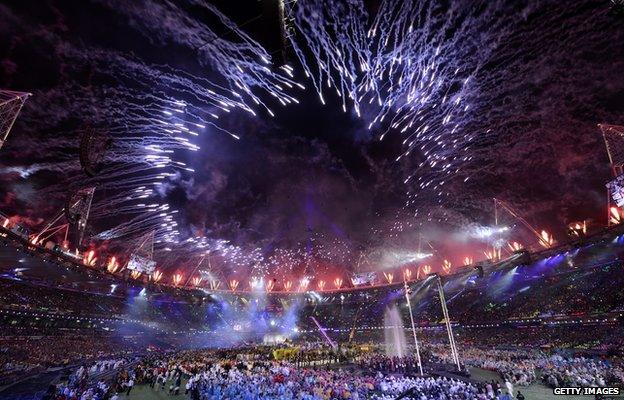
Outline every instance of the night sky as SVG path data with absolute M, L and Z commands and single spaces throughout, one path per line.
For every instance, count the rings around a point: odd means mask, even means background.
M 249 84 L 275 115 L 249 101 L 256 115 L 236 109 L 219 113 L 218 125 L 208 125 L 192 141 L 201 148 L 195 152 L 175 147 L 171 155 L 195 171 L 174 170 L 144 203 L 168 204 L 174 210 L 180 244 L 158 244 L 162 264 L 176 269 L 201 251 L 212 250 L 217 263 L 232 274 L 255 268 L 283 250 L 293 258 L 290 269 L 300 271 L 308 256 L 321 268 L 353 270 L 363 258 L 366 269 L 401 265 L 400 254 L 416 251 L 420 234 L 436 249 L 438 260 L 449 258 L 458 265 L 465 254 L 479 259 L 488 242 L 468 238 L 476 228 L 493 224 L 492 197 L 503 199 L 539 229 L 548 229 L 563 241 L 565 224 L 586 218 L 604 225 L 606 182 L 611 176 L 598 123 L 624 124 L 624 16 L 607 0 L 570 2 L 456 2 L 455 6 L 440 5 L 422 24 L 432 31 L 446 29 L 442 50 L 422 48 L 423 60 L 435 60 L 442 79 L 454 65 L 471 80 L 463 88 L 461 123 L 454 136 L 476 138 L 460 150 L 469 158 L 451 178 L 439 178 L 435 169 L 423 171 L 424 149 L 396 160 L 405 150 L 405 134 L 385 121 L 368 129 L 374 113 L 366 106 L 359 117 L 351 106 L 342 112 L 342 98 L 328 91 L 323 105 L 292 49 L 285 51 L 296 81 L 307 87 L 284 90 L 300 102 L 283 106 L 262 87 Z M 0 155 L 0 210 L 36 227 L 62 207 L 70 190 L 96 184 L 90 246 L 120 250 L 145 232 L 137 231 L 109 240 L 98 240 L 98 234 L 140 215 L 108 200 L 131 187 L 116 184 L 143 174 L 141 167 L 107 181 L 85 176 L 78 159 L 81 132 L 90 126 L 112 143 L 103 158 L 102 168 L 135 168 L 135 149 L 123 140 L 149 135 L 152 98 L 138 95 L 175 98 L 193 106 L 188 118 L 218 110 L 192 94 L 198 86 L 235 89 L 212 47 L 221 41 L 241 41 L 203 1 L 32 0 L 0 3 L 0 87 L 32 93 Z M 236 7 L 227 1 L 211 3 L 268 51 L 279 45 L 266 32 L 275 27 L 259 16 L 263 9 L 258 1 L 246 0 Z M 445 181 L 445 196 L 415 184 L 417 175 Z M 530 234 L 518 225 L 508 238 L 533 245 Z M 373 14 L 380 4 L 368 1 L 363 8 Z M 206 246 L 198 250 L 187 239 L 203 240 Z M 309 0 L 311 8 L 328 2 Z M 432 117 L 437 109 L 431 108 L 423 115 Z M 278 64 L 270 69 L 279 74 Z

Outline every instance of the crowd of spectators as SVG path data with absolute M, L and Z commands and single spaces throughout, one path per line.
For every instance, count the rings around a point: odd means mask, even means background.
M 470 383 L 457 379 L 442 377 L 427 377 L 385 376 L 379 383 L 379 388 L 380 394 L 373 396 L 374 399 L 385 400 L 393 400 L 400 396 L 405 399 L 423 400 L 430 399 L 456 399 L 460 400 L 477 399 L 482 400 L 494 398 L 494 396 L 488 397 L 485 387 L 478 387 Z M 506 397 L 500 396 L 500 400 L 511 399 L 510 395 L 506 393 Z
M 608 360 L 598 359 L 590 359 L 583 357 L 565 357 L 558 355 L 554 355 L 537 361 L 539 366 L 543 372 L 542 379 L 549 387 L 589 387 L 621 386 L 624 382 L 624 366 L 620 363 L 614 363 Z
M 186 393 L 198 399 L 235 398 L 315 399 L 320 398 L 387 398 L 407 391 L 413 399 L 429 398 L 488 399 L 514 395 L 512 390 L 540 382 L 550 386 L 603 386 L 622 383 L 624 376 L 621 362 L 611 356 L 621 354 L 624 342 L 621 314 L 624 310 L 624 292 L 611 288 L 624 286 L 620 265 L 614 262 L 597 265 L 575 265 L 568 256 L 555 257 L 513 270 L 503 271 L 460 285 L 452 279 L 444 286 L 463 366 L 495 371 L 504 383 L 479 386 L 452 378 L 414 377 L 420 371 L 415 357 L 386 357 L 378 344 L 384 332 L 383 316 L 385 308 L 403 301 L 402 286 L 388 286 L 305 299 L 297 310 L 299 334 L 281 348 L 260 346 L 187 352 L 181 348 L 216 343 L 217 334 L 209 331 L 217 321 L 227 335 L 234 334 L 229 314 L 243 316 L 250 303 L 244 294 L 224 293 L 218 298 L 158 297 L 112 293 L 93 293 L 0 277 L 0 383 L 52 367 L 85 365 L 73 380 L 53 393 L 61 398 L 107 399 L 132 389 L 134 383 L 147 384 L 155 390 Z M 436 291 L 422 287 L 411 292 L 426 373 L 434 370 L 433 365 L 452 364 Z M 268 294 L 262 311 L 278 319 L 289 305 L 279 294 Z M 142 361 L 135 365 L 97 364 L 97 360 L 127 360 L 140 354 Z M 114 379 L 94 383 L 91 378 L 102 368 L 116 371 Z M 318 331 L 317 321 L 340 347 L 332 347 Z M 235 332 L 245 344 L 256 340 L 244 330 Z M 404 321 L 410 321 L 406 306 L 398 304 Z M 158 357 L 145 356 L 147 350 L 159 348 Z M 176 349 L 174 353 L 162 353 L 167 348 Z M 354 370 L 343 369 L 350 364 Z
M 469 347 L 462 350 L 461 359 L 466 366 L 476 367 L 497 372 L 503 380 L 514 386 L 526 387 L 540 379 L 550 387 L 595 387 L 618 386 L 624 385 L 624 365 L 620 358 L 586 357 L 575 355 L 559 349 L 547 352 L 539 350 L 524 350 L 520 349 L 508 350 Z M 429 348 L 433 356 L 439 360 L 448 363 L 452 362 L 452 358 L 447 346 L 435 345 Z
M 393 373 L 414 374 L 420 372 L 416 355 L 408 355 L 404 357 L 389 357 L 379 352 L 364 352 L 353 358 L 353 362 L 361 368 L 365 370 L 378 371 L 386 373 Z M 421 360 L 426 359 L 426 352 L 421 352 Z
M 509 382 L 516 386 L 528 386 L 537 379 L 536 369 L 538 361 L 545 357 L 544 353 L 537 351 L 529 351 L 520 349 L 510 350 L 505 350 L 489 348 L 464 347 L 461 352 L 461 361 L 466 366 L 474 367 L 497 372 L 504 380 Z M 442 345 L 431 345 L 429 348 L 433 358 L 443 363 L 452 363 L 453 359 L 448 346 Z
M 132 358 L 114 358 L 110 359 L 101 359 L 89 364 L 84 364 L 77 368 L 67 379 L 62 381 L 55 385 L 51 385 L 43 397 L 44 400 L 118 400 L 121 393 L 129 394 L 134 386 L 134 379 L 135 375 Z
M 523 319 L 578 315 L 593 316 L 624 311 L 624 292 L 610 288 L 624 286 L 624 274 L 620 273 L 622 264 L 617 261 L 619 246 L 612 243 L 603 243 L 502 271 L 486 274 L 483 278 L 450 277 L 445 285 L 451 319 L 463 325 L 498 323 Z M 155 288 L 148 288 L 148 293 L 142 300 L 138 294 L 141 288 L 124 282 L 96 285 L 88 289 L 78 286 L 74 288 L 48 286 L 45 282 L 0 278 L 0 309 L 25 311 L 68 316 L 129 320 L 140 320 L 146 324 L 157 324 L 172 329 L 204 329 L 208 323 L 206 311 L 209 307 L 222 312 L 226 307 L 233 312 L 244 311 L 250 303 L 250 294 L 220 292 L 220 301 L 215 301 L 209 296 L 170 292 L 160 292 Z M 402 298 L 403 289 L 401 284 L 336 293 L 326 293 L 315 299 L 304 296 L 300 310 L 301 330 L 315 330 L 316 326 L 309 317 L 314 316 L 317 321 L 341 340 L 382 325 L 384 310 Z M 430 324 L 443 319 L 435 285 L 414 283 L 412 309 L 419 325 Z M 280 312 L 290 297 L 282 298 L 280 294 L 272 294 L 265 299 L 267 308 Z M 400 307 L 404 320 L 409 320 L 406 308 Z
M 78 290 L 60 289 L 39 284 L 30 284 L 26 282 L 7 279 L 0 279 L 0 305 L 5 309 L 37 311 L 57 314 L 109 318 L 124 315 L 124 305 L 120 298 L 92 293 L 86 293 Z
M 491 399 L 502 400 L 511 399 L 514 388 L 493 383 L 476 384 L 458 378 L 438 376 L 416 376 L 412 374 L 386 374 L 374 369 L 312 367 L 298 367 L 286 361 L 250 360 L 246 353 L 258 354 L 258 348 L 246 348 L 227 352 L 206 350 L 182 351 L 146 356 L 138 362 L 130 363 L 126 360 L 109 360 L 78 369 L 67 382 L 63 382 L 50 390 L 47 398 L 55 400 L 116 400 L 132 391 L 135 385 L 141 385 L 147 390 L 166 393 L 173 396 L 182 395 L 193 400 L 219 400 L 223 399 L 266 400 L 270 399 L 287 400 L 366 399 L 387 400 L 399 397 L 410 400 L 438 399 L 483 400 Z M 97 372 L 108 369 L 116 373 L 108 382 L 97 377 Z
M 451 280 L 445 287 L 449 315 L 453 321 L 462 325 L 483 325 L 497 323 L 510 323 L 532 319 L 559 320 L 563 317 L 595 318 L 607 315 L 616 315 L 624 311 L 624 291 L 612 289 L 624 286 L 624 276 L 620 262 L 606 265 L 581 268 L 571 268 L 567 265 L 547 268 L 540 264 L 519 267 L 511 271 L 503 271 L 463 284 Z M 382 325 L 384 309 L 403 297 L 403 287 L 379 288 L 344 295 L 344 302 L 337 296 L 328 296 L 327 301 L 305 305 L 302 314 L 314 316 L 322 326 L 332 327 L 337 335 L 346 340 L 352 333 L 353 327 L 364 327 L 374 329 Z M 413 291 L 412 300 L 413 313 L 419 325 L 430 325 L 443 319 L 436 285 L 430 284 Z M 400 310 L 404 321 L 409 321 L 408 309 L 401 306 Z M 303 328 L 314 329 L 314 325 L 309 320 Z M 355 329 L 356 337 L 364 332 Z
M 462 342 L 469 346 L 487 346 L 491 347 L 504 345 L 513 348 L 538 348 L 542 349 L 555 348 L 573 348 L 579 350 L 593 350 L 605 352 L 611 351 L 617 352 L 624 347 L 624 328 L 616 321 L 611 320 L 606 323 L 574 323 L 555 325 L 550 324 L 531 326 L 502 325 L 488 328 L 465 328 L 459 327 L 455 329 L 455 336 Z M 423 331 L 424 340 L 440 341 L 444 340 L 445 331 L 442 327 L 436 330 Z
M 69 366 L 104 358 L 128 356 L 137 352 L 140 346 L 112 337 L 86 335 L 88 336 L 31 336 L 0 340 L 0 384 L 9 383 L 24 375 L 40 372 L 52 367 L 60 367 Z

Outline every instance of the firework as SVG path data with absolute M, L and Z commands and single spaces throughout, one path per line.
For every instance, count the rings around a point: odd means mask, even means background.
M 515 251 L 519 251 L 523 249 L 523 246 L 519 243 L 515 241 L 514 242 L 508 243 L 508 245 L 509 249 L 513 252 Z
M 79 118 L 94 129 L 86 129 L 87 146 L 81 149 L 81 159 L 97 159 L 98 168 L 90 168 L 87 178 L 78 163 L 60 154 L 56 163 L 35 164 L 22 171 L 24 179 L 41 169 L 52 171 L 68 178 L 44 189 L 51 198 L 59 198 L 68 190 L 87 185 L 97 186 L 99 191 L 107 193 L 107 197 L 94 197 L 89 224 L 105 228 L 93 235 L 95 240 L 115 240 L 116 245 L 121 246 L 153 230 L 157 249 L 160 253 L 174 249 L 181 241 L 175 211 L 163 199 L 163 192 L 170 182 L 191 176 L 195 171 L 179 158 L 183 151 L 198 152 L 197 137 L 209 131 L 228 134 L 235 141 L 240 136 L 219 126 L 220 115 L 238 111 L 254 115 L 259 110 L 274 115 L 263 97 L 269 97 L 282 106 L 298 102 L 293 93 L 305 87 L 293 79 L 292 68 L 285 66 L 277 72 L 270 69 L 271 56 L 266 51 L 213 6 L 198 0 L 195 5 L 213 15 L 229 28 L 229 40 L 221 38 L 206 25 L 190 17 L 187 11 L 174 5 L 149 2 L 126 3 L 113 0 L 106 0 L 101 3 L 115 12 L 135 20 L 137 29 L 152 38 L 172 35 L 179 44 L 195 51 L 201 63 L 210 69 L 210 78 L 194 75 L 166 64 L 160 65 L 147 63 L 134 55 L 97 47 L 80 46 L 52 33 L 46 39 L 60 57 L 77 70 L 88 67 L 102 85 L 90 85 L 88 89 L 69 85 L 56 88 L 48 93 L 37 93 L 36 111 L 25 118 L 26 124 L 35 129 L 48 129 L 66 124 L 66 117 Z M 50 148 L 63 148 L 70 145 L 64 138 L 47 138 L 39 146 Z M 167 26 L 152 24 L 153 18 L 168 21 L 178 28 L 167 32 Z M 61 114 L 53 104 L 62 102 L 68 106 Z M 191 35 L 179 35 L 180 32 L 195 32 Z M 88 154 L 96 149 L 102 153 Z
M 406 268 L 403 272 L 404 280 L 408 281 L 410 280 L 412 275 L 412 271 L 411 270 Z
M 555 242 L 554 239 L 551 234 L 544 230 L 542 230 L 539 237 L 539 244 L 546 248 L 552 247 Z
M 216 280 L 210 280 L 210 284 L 209 282 L 210 288 L 212 290 L 218 290 L 220 286 L 220 282 Z
M 89 266 L 94 266 L 97 260 L 97 257 L 95 256 L 95 252 L 94 250 L 90 250 L 84 255 L 83 260 L 83 264 Z
M 307 289 L 310 283 L 310 279 L 306 277 L 305 277 L 301 279 L 299 283 L 299 291 L 301 292 L 305 292 Z
M 120 266 L 116 259 L 116 257 L 112 256 L 108 261 L 106 268 L 109 273 L 113 274 L 118 271 Z
M 474 162 L 480 157 L 491 160 L 493 152 L 512 157 L 504 132 L 522 141 L 531 134 L 541 138 L 548 136 L 546 124 L 536 124 L 524 93 L 526 72 L 539 70 L 541 78 L 580 75 L 575 63 L 566 62 L 566 49 L 575 48 L 609 52 L 619 40 L 601 38 L 589 28 L 605 21 L 599 10 L 589 19 L 581 4 L 554 5 L 547 10 L 529 4 L 521 9 L 503 2 L 479 2 L 477 7 L 464 7 L 452 3 L 380 0 L 374 14 L 363 0 L 345 2 L 326 0 L 287 1 L 286 12 L 293 25 L 289 37 L 296 55 L 296 65 L 271 66 L 271 55 L 213 6 L 202 0 L 190 0 L 191 8 L 216 18 L 232 32 L 222 38 L 183 7 L 171 2 L 100 0 L 101 6 L 133 22 L 133 27 L 153 42 L 179 45 L 196 55 L 202 72 L 192 74 L 162 57 L 157 65 L 132 54 L 69 42 L 66 37 L 49 31 L 39 39 L 64 61 L 65 77 L 87 70 L 96 78 L 86 86 L 69 79 L 50 91 L 35 93 L 27 105 L 33 105 L 23 121 L 34 130 L 61 127 L 72 131 L 40 138 L 29 152 L 51 161 L 8 167 L 7 171 L 25 180 L 39 171 L 53 172 L 60 178 L 41 193 L 41 198 L 60 199 L 67 190 L 97 186 L 89 224 L 96 228 L 93 240 L 107 243 L 120 256 L 131 251 L 137 239 L 152 231 L 160 268 L 183 268 L 196 262 L 196 257 L 211 252 L 217 276 L 226 287 L 232 275 L 247 283 L 251 277 L 276 277 L 288 291 L 302 274 L 318 280 L 315 269 L 328 260 L 350 268 L 356 259 L 366 259 L 374 250 L 352 251 L 359 243 L 311 234 L 309 242 L 292 245 L 299 248 L 275 248 L 273 243 L 231 243 L 205 232 L 191 234 L 191 226 L 180 226 L 186 218 L 166 201 L 173 188 L 193 179 L 194 169 L 185 162 L 189 154 L 201 154 L 200 139 L 218 133 L 235 142 L 241 134 L 227 129 L 223 116 L 235 114 L 273 116 L 283 106 L 298 102 L 295 96 L 304 86 L 294 78 L 304 76 L 323 104 L 336 104 L 360 117 L 374 139 L 385 140 L 391 135 L 400 136 L 401 149 L 394 158 L 406 191 L 405 207 L 386 228 L 370 227 L 376 238 L 384 237 L 378 248 L 389 249 L 390 239 L 414 229 L 417 222 L 441 220 L 467 221 L 461 210 L 481 206 L 466 189 L 466 182 L 477 172 L 492 176 L 492 164 L 504 171 L 505 164 Z M 539 119 L 567 111 L 556 98 L 588 98 L 574 82 L 565 82 L 566 97 L 548 91 L 551 106 L 540 105 Z M 513 45 L 535 37 L 555 37 L 553 29 L 570 29 L 565 45 L 543 41 L 539 55 Z M 75 160 L 77 135 L 89 146 L 80 144 L 81 158 L 97 161 L 97 168 L 86 168 Z M 413 254 L 396 254 L 397 270 L 420 259 Z M 500 239 L 486 256 L 497 261 L 507 239 Z M 522 121 L 509 117 L 505 110 L 523 108 Z M 543 247 L 553 246 L 552 236 L 536 235 Z M 598 82 L 607 81 L 609 68 L 596 72 Z M 612 223 L 621 222 L 619 210 L 609 210 Z M 85 121 L 75 132 L 68 120 L 73 118 Z M 523 126 L 540 125 L 526 136 Z M 566 71 L 551 69 L 550 65 L 563 64 Z M 298 283 L 301 291 L 308 290 L 308 283 Z M 499 232 L 489 229 L 482 233 L 496 236 Z M 33 236 L 32 242 L 42 243 L 44 238 Z M 563 28 L 559 15 L 568 15 Z M 524 26 L 531 19 L 531 34 Z M 419 267 L 416 277 L 428 272 Z M 219 288 L 216 277 L 209 286 Z
M 452 269 L 452 265 L 450 261 L 448 260 L 443 260 L 442 269 L 443 270 L 445 274 L 450 274 L 450 273 Z
M 157 283 L 162 279 L 163 275 L 163 274 L 161 271 L 155 270 L 151 275 L 150 277 L 153 282 Z
M 334 279 L 334 286 L 336 289 L 340 289 L 341 288 L 343 283 L 343 279 L 338 277 Z
M 610 223 L 616 225 L 622 222 L 622 214 L 619 208 L 614 206 L 611 206 L 609 210 L 609 219 Z
M 469 102 L 474 76 L 491 50 L 468 38 L 479 32 L 479 37 L 498 28 L 504 30 L 500 20 L 494 22 L 486 16 L 496 11 L 494 6 L 487 8 L 473 18 L 458 13 L 451 7 L 447 13 L 440 13 L 434 2 L 382 1 L 375 15 L 369 15 L 362 1 L 345 3 L 326 0 L 311 0 L 303 2 L 293 2 L 287 10 L 294 26 L 291 42 L 307 78 L 311 80 L 321 102 L 325 103 L 327 95 L 337 95 L 345 112 L 349 107 L 359 116 L 366 119 L 369 128 L 382 127 L 379 139 L 383 140 L 390 130 L 403 134 L 403 152 L 396 157 L 397 162 L 413 153 L 419 156 L 419 173 L 406 176 L 404 182 L 415 189 L 408 189 L 408 205 L 414 204 L 428 193 L 442 201 L 450 194 L 444 189 L 453 178 L 466 182 L 467 176 L 461 172 L 463 165 L 472 159 L 466 153 L 477 134 L 468 128 Z
M 501 249 L 496 247 L 491 250 L 484 251 L 484 255 L 487 260 L 492 261 L 496 261 L 500 260 L 501 256 Z
M 178 273 L 175 273 L 172 278 L 172 282 L 174 286 L 179 286 L 182 281 L 183 277 L 182 274 Z

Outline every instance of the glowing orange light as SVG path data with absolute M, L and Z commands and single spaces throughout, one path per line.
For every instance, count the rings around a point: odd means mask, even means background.
M 431 272 L 431 268 L 429 265 L 425 265 L 418 268 L 417 275 L 416 279 L 420 279 L 421 275 L 427 275 Z
M 233 292 L 236 291 L 236 290 L 239 285 L 239 281 L 232 279 L 229 283 L 230 288 Z
M 620 224 L 622 220 L 620 211 L 618 207 L 614 206 L 610 207 L 610 223 L 615 224 Z
M 443 271 L 447 274 L 448 274 L 451 272 L 452 266 L 451 262 L 447 260 L 444 260 L 442 266 Z
M 292 281 L 286 281 L 284 285 L 284 289 L 287 291 L 290 291 L 292 287 L 293 284 Z
M 117 272 L 119 268 L 119 265 L 115 257 L 114 256 L 109 259 L 109 260 L 106 267 L 108 272 L 113 273 Z
M 163 277 L 163 273 L 160 271 L 156 270 L 152 273 L 151 278 L 155 283 L 159 282 L 162 278 Z
M 273 290 L 275 284 L 274 280 L 268 280 L 266 284 L 266 291 L 269 292 Z
M 499 248 L 493 248 L 492 250 L 484 251 L 484 254 L 487 260 L 493 261 L 497 261 L 498 260 L 501 258 L 501 249 Z
M 547 231 L 543 230 L 542 231 L 539 240 L 540 244 L 544 247 L 547 248 L 551 247 L 554 243 L 554 239 Z
M 310 282 L 308 278 L 303 278 L 300 280 L 299 287 L 299 291 L 306 291 L 308 287 Z
M 464 259 L 464 265 L 469 265 L 473 264 L 473 258 L 468 256 L 467 255 Z
M 252 279 L 248 281 L 249 287 L 251 289 L 259 289 L 264 283 L 262 282 L 264 281 L 259 278 L 253 277 Z
M 4 227 L 2 228 L 7 228 L 9 223 L 9 219 L 8 218 L 6 219 L 5 220 L 2 226 Z
M 94 266 L 97 259 L 95 256 L 95 254 L 94 250 L 89 250 L 91 251 L 87 252 L 83 258 L 83 264 L 84 264 L 88 266 Z
M 321 290 L 321 291 L 325 288 L 326 282 L 324 280 L 320 280 L 317 285 L 319 290 Z
M 508 243 L 508 245 L 511 251 L 519 251 L 523 249 L 523 246 L 519 243 L 515 241 L 514 242 Z
M 220 282 L 216 280 L 211 280 L 210 282 L 210 286 L 211 290 L 218 290 L 218 289 L 220 286 Z
M 137 279 L 141 276 L 141 272 L 136 270 L 132 270 L 130 274 L 131 278 L 136 280 Z
M 412 275 L 412 271 L 411 270 L 406 268 L 403 273 L 405 280 L 410 280 Z
M 388 273 L 384 272 L 384 275 L 388 283 L 392 283 L 393 279 L 393 275 L 392 273 Z
M 194 277 L 192 280 L 193 285 L 197 287 L 200 286 L 200 285 L 202 281 L 202 277 L 196 276 L 198 277 Z
M 178 273 L 179 274 L 174 274 L 172 280 L 174 285 L 177 286 L 180 284 L 183 278 L 183 276 L 182 275 Z
M 585 220 L 581 221 L 583 222 L 575 222 L 568 225 L 568 228 L 571 234 L 577 236 L 585 235 L 587 232 L 587 224 Z
M 338 277 L 334 279 L 334 285 L 336 289 L 339 289 L 342 285 L 344 280 Z

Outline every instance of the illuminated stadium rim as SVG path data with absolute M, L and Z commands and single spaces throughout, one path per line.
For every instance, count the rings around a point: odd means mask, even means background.
M 409 279 L 388 283 L 381 282 L 371 285 L 363 285 L 339 288 L 329 288 L 310 290 L 272 290 L 247 288 L 235 289 L 213 289 L 197 286 L 177 285 L 161 282 L 141 282 L 137 280 L 131 281 L 138 286 L 154 286 L 163 288 L 183 290 L 190 292 L 196 291 L 208 294 L 271 294 L 290 295 L 295 296 L 316 293 L 329 295 L 374 289 L 381 289 L 395 286 L 400 287 L 406 283 L 411 284 L 424 281 L 428 278 Z M 52 252 L 45 248 L 25 242 L 22 238 L 10 231 L 0 226 L 0 237 L 4 238 L 4 242 L 12 238 L 32 254 L 42 253 L 51 255 L 56 258 L 57 263 L 70 264 L 76 267 L 85 268 L 90 271 L 115 279 L 124 278 L 116 273 L 111 273 L 104 269 L 84 264 L 61 254 Z M 576 248 L 573 240 L 551 248 L 536 251 L 529 253 L 539 259 L 548 257 L 561 252 L 564 248 Z M 624 230 L 624 225 L 615 225 L 603 229 L 585 237 L 584 245 L 601 239 L 606 234 L 620 230 Z M 488 261 L 462 266 L 451 274 L 438 274 L 444 278 L 450 278 L 461 275 L 479 265 L 483 266 Z M 486 266 L 496 268 L 510 259 L 506 258 Z M 56 260 L 44 260 L 53 262 Z
M 138 286 L 152 286 L 183 290 L 190 292 L 197 291 L 209 294 L 256 294 L 263 293 L 267 294 L 296 295 L 304 295 L 313 293 L 332 294 L 346 293 L 363 290 L 362 291 L 379 288 L 400 287 L 406 283 L 411 284 L 423 281 L 427 278 L 421 279 L 413 279 L 399 280 L 395 282 L 381 282 L 371 285 L 361 285 L 349 287 L 316 289 L 296 290 L 272 290 L 247 288 L 235 289 L 213 289 L 191 285 L 177 285 L 161 282 L 141 282 L 137 280 L 131 281 Z M 0 227 L 0 236 L 6 233 L 19 241 L 24 247 L 26 251 L 30 251 L 32 255 L 39 255 L 36 253 L 42 253 L 51 255 L 64 264 L 68 263 L 79 268 L 85 268 L 90 271 L 115 279 L 123 278 L 124 277 L 116 273 L 111 273 L 104 268 L 100 268 L 82 263 L 75 259 L 60 253 L 53 252 L 43 247 L 26 242 L 20 237 L 15 235 L 10 231 Z M 461 267 L 452 274 L 440 275 L 446 277 L 451 277 L 465 273 L 469 268 L 471 271 L 476 264 Z M 47 261 L 54 262 L 54 260 L 44 260 Z M 227 287 L 228 282 L 225 282 Z
M 530 324 L 539 323 L 542 325 L 529 325 L 538 328 L 545 326 L 564 325 L 616 325 L 619 317 L 624 315 L 616 312 L 610 315 L 600 317 L 584 316 L 573 316 L 569 319 L 561 320 L 552 320 L 541 318 L 522 318 L 506 320 L 501 320 L 489 323 L 466 324 L 455 322 L 451 322 L 452 326 L 466 329 L 472 329 L 495 328 L 507 326 L 515 324 Z M 34 311 L 0 310 L 0 317 L 5 316 L 32 318 L 46 318 L 49 320 L 71 320 L 77 322 L 81 322 L 98 323 L 103 324 L 107 322 L 126 324 L 145 324 L 145 321 L 132 319 L 116 318 L 103 318 L 95 316 L 79 316 L 40 312 Z M 223 334 L 223 331 L 211 330 L 200 330 L 192 329 L 180 331 L 171 331 L 152 326 L 149 328 L 165 333 L 172 334 Z M 417 325 L 416 331 L 425 331 L 438 330 L 444 327 L 443 323 L 430 323 L 423 325 Z M 364 325 L 355 327 L 356 331 L 380 330 L 386 328 L 383 326 L 375 326 Z M 325 330 L 336 332 L 350 332 L 352 328 L 347 329 L 343 328 L 331 328 L 329 327 Z M 298 333 L 314 333 L 319 332 L 315 329 L 309 330 L 303 329 Z M 410 327 L 404 327 L 404 331 L 411 331 Z M 612 315 L 618 314 L 617 317 Z

